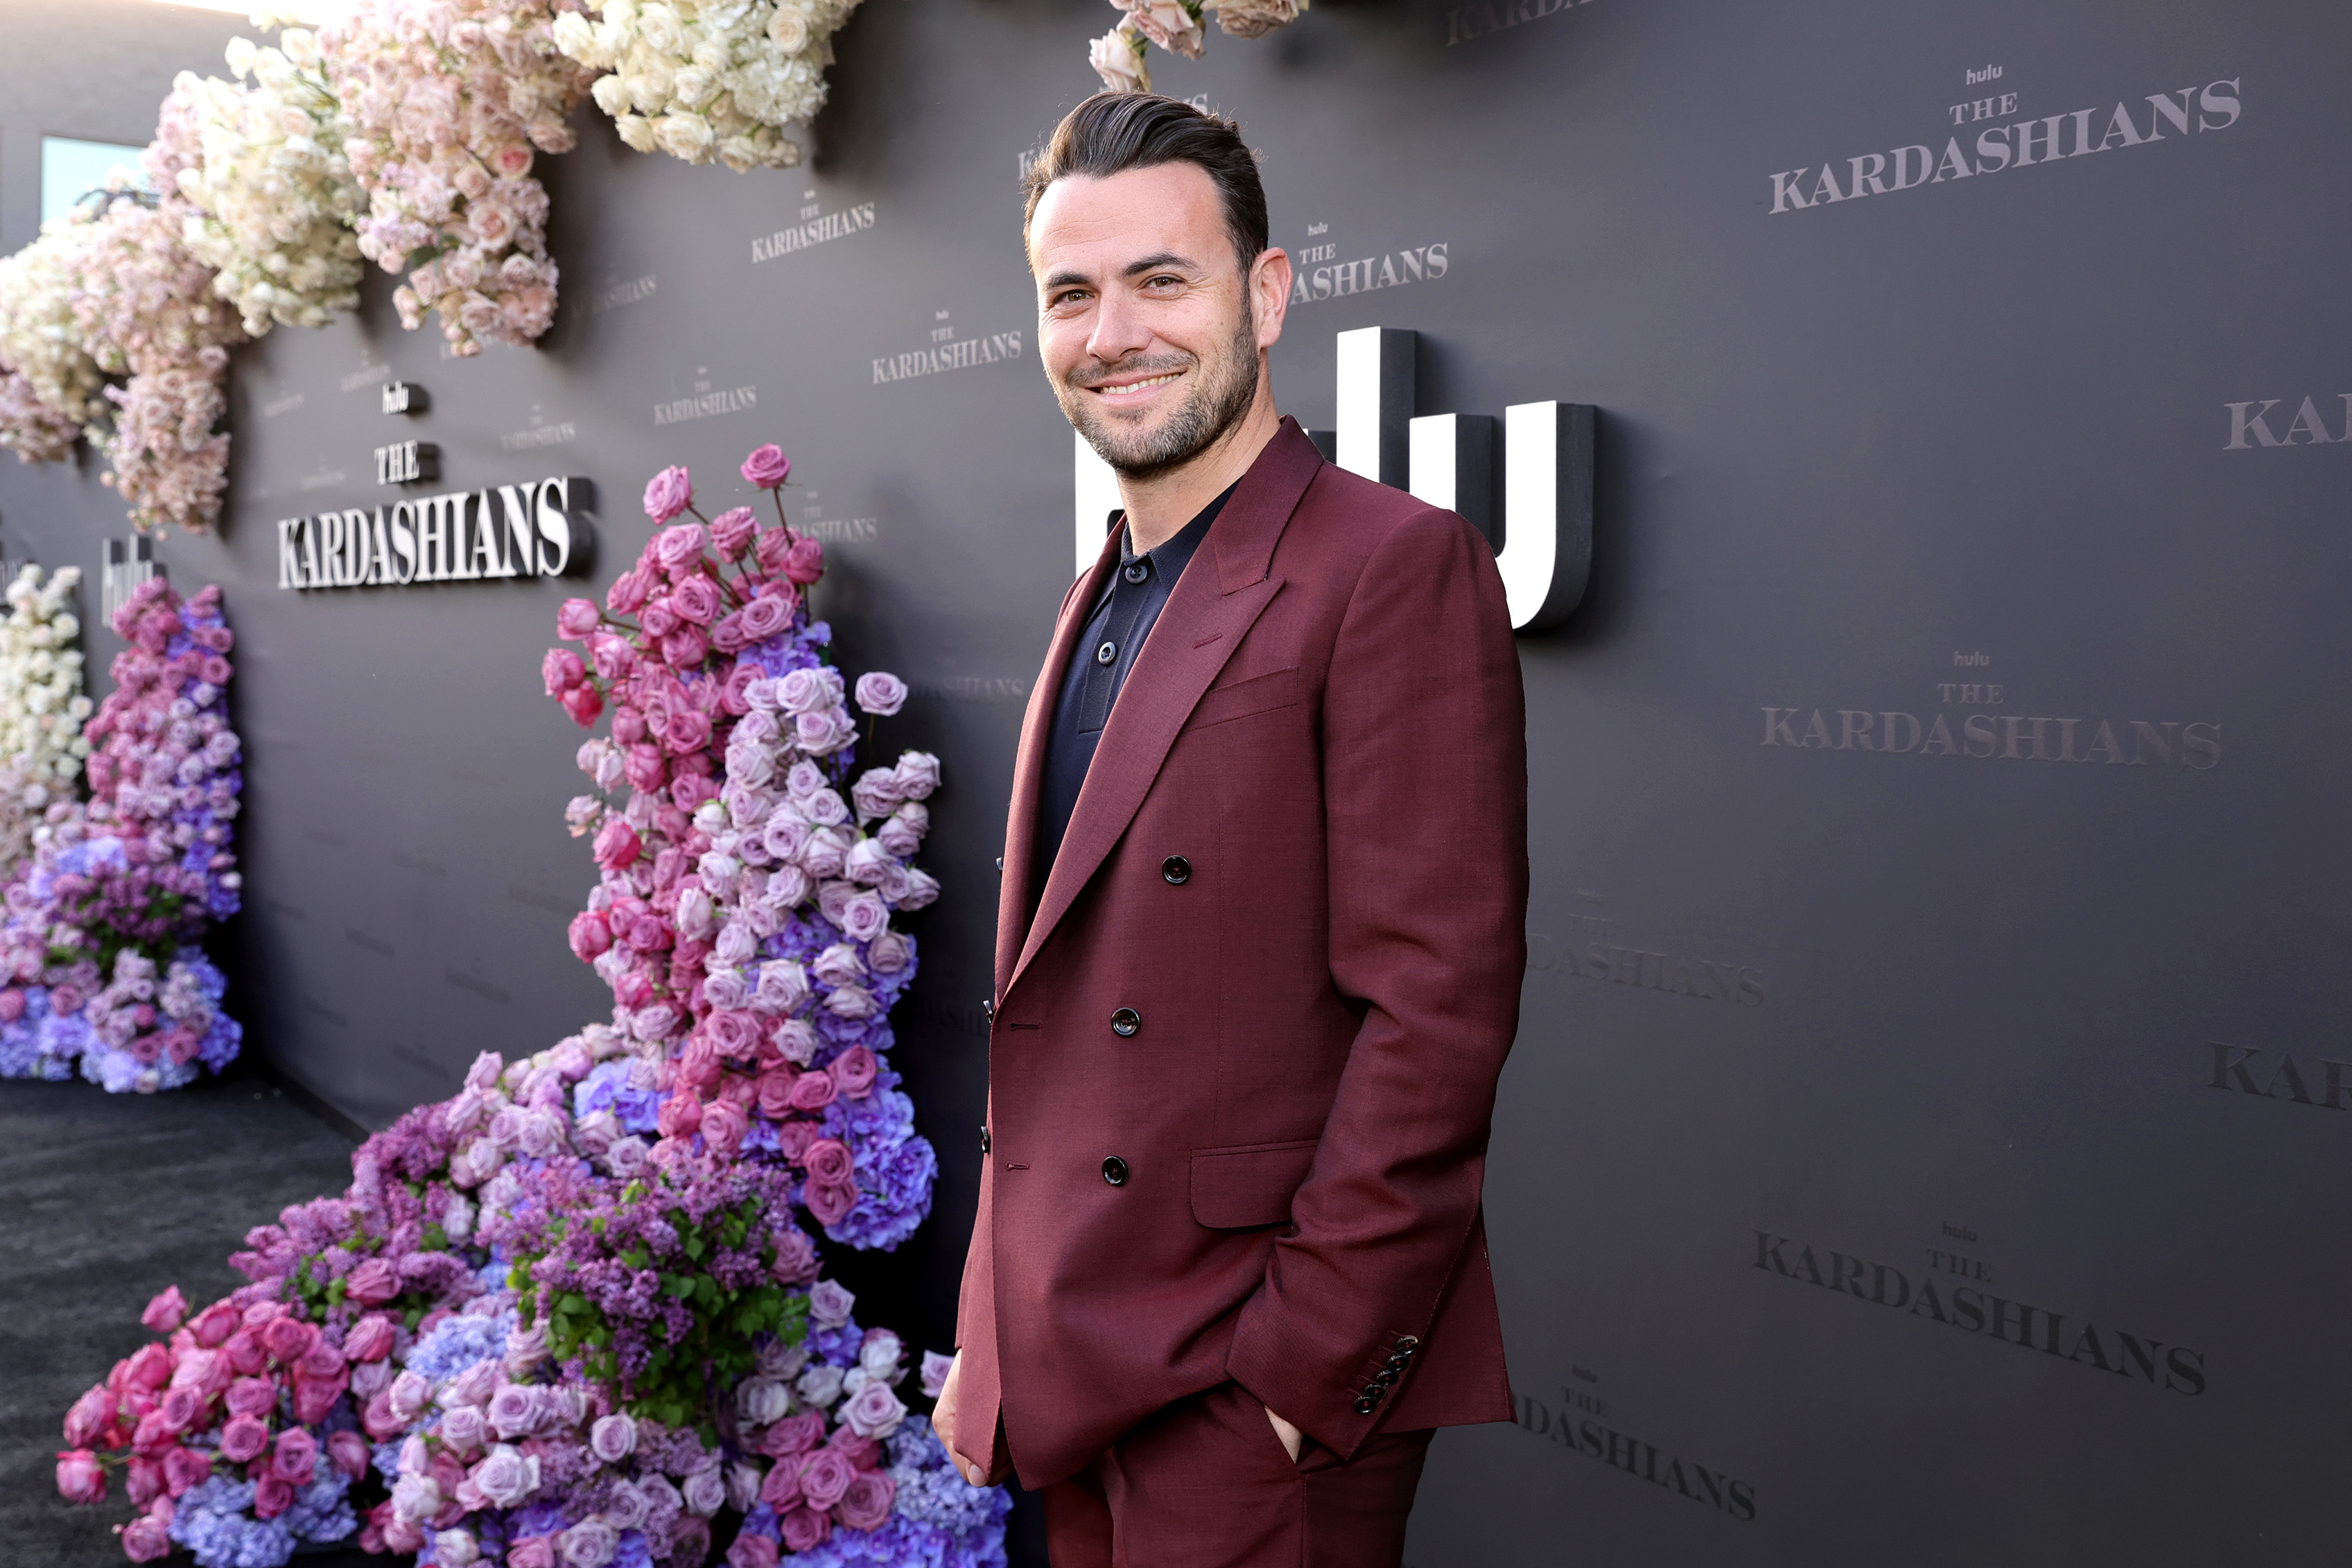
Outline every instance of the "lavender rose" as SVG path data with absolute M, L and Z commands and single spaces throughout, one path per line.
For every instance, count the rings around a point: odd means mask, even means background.
M 908 697 L 908 689 L 902 679 L 887 672 L 871 671 L 859 677 L 854 689 L 857 707 L 872 716 L 892 716 L 898 712 Z
M 514 1447 L 503 1444 L 496 1446 L 471 1471 L 470 1479 L 486 1499 L 501 1509 L 517 1507 L 539 1487 L 541 1461 L 536 1456 L 527 1456 Z
M 707 1518 L 715 1513 L 727 1503 L 727 1489 L 723 1471 L 714 1463 L 697 1470 L 686 1479 L 681 1489 L 682 1496 L 688 1509 L 697 1515 Z
M 855 1304 L 856 1296 L 835 1280 L 820 1280 L 809 1292 L 809 1313 L 811 1322 L 820 1329 L 836 1329 L 847 1323 Z M 846 1163 L 847 1150 L 842 1148 L 841 1154 Z
M 860 1437 L 887 1439 L 898 1430 L 906 1414 L 906 1407 L 887 1384 L 877 1380 L 867 1382 L 848 1400 L 840 1412 L 841 1417 Z
M 590 1431 L 590 1447 L 598 1459 L 608 1465 L 617 1464 L 635 1451 L 637 1435 L 635 1421 L 627 1415 L 614 1415 L 601 1417 Z
M 603 1568 L 614 1559 L 618 1548 L 618 1532 L 601 1517 L 590 1517 L 564 1531 L 558 1538 L 562 1559 L 568 1568 Z

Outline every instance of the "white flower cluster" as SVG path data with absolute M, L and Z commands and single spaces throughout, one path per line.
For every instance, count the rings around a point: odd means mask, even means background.
M 1147 41 L 1188 58 L 1200 58 L 1205 44 L 1204 14 L 1214 10 L 1221 28 L 1230 36 L 1246 39 L 1257 37 L 1290 23 L 1309 7 L 1309 0 L 1110 0 L 1124 14 L 1121 22 L 1090 45 L 1089 62 L 1109 91 L 1150 92 L 1151 83 L 1146 47 Z
M 159 145 L 170 136 L 183 104 L 196 133 L 198 159 L 176 171 L 176 191 L 198 210 L 185 219 L 188 249 L 217 272 L 214 289 L 239 309 L 247 331 L 258 336 L 274 322 L 316 327 L 357 304 L 362 266 L 357 240 L 349 226 L 365 202 L 342 150 L 342 124 L 311 32 L 289 27 L 274 49 L 235 38 L 226 48 L 227 65 L 242 85 L 182 72 L 165 106 Z
M 24 378 L 32 394 L 58 417 L 82 426 L 97 420 L 103 408 L 101 371 L 77 331 L 74 308 L 85 259 L 96 236 L 91 213 L 79 206 L 70 214 L 44 223 L 39 239 L 0 260 L 0 362 Z M 12 432 L 0 437 L 16 446 Z
M 78 567 L 63 567 L 44 584 L 41 567 L 27 564 L 6 590 L 9 616 L 0 621 L 0 871 L 11 875 L 31 851 L 34 833 L 52 801 L 73 799 L 75 781 L 90 749 L 80 730 L 93 709 L 83 689 L 84 656 L 76 646 L 80 627 L 68 605 L 80 575 Z
M 585 0 L 601 20 L 570 12 L 555 20 L 554 41 L 567 55 L 606 74 L 595 80 L 593 95 L 627 144 L 640 152 L 662 151 L 694 164 L 718 161 L 737 171 L 797 164 L 802 150 L 782 133 L 784 124 L 809 120 L 826 100 L 825 68 L 833 63 L 832 36 L 846 20 L 858 0 Z
M 575 143 L 565 116 L 586 92 L 592 73 L 555 48 L 551 23 L 574 0 L 358 0 L 347 19 L 320 34 L 326 68 L 349 125 L 344 152 L 370 202 L 357 222 L 359 251 L 389 272 L 409 274 L 394 299 L 404 325 L 414 331 L 435 311 L 456 354 L 478 354 L 484 341 L 527 346 L 552 323 L 559 270 L 544 247 L 549 197 L 530 172 L 536 152 L 562 153 Z

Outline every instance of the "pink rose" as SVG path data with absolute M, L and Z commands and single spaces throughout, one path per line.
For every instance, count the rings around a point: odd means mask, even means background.
M 582 684 L 563 692 L 558 700 L 567 714 L 579 727 L 586 728 L 593 725 L 603 710 L 604 701 L 602 694 L 592 685 Z
M 233 1462 L 242 1464 L 257 1457 L 268 1444 L 269 1434 L 267 1425 L 256 1415 L 246 1415 L 232 1418 L 221 1428 L 220 1453 Z
M 283 1478 L 273 1472 L 263 1475 L 257 1483 L 252 1505 L 257 1517 L 266 1520 L 275 1518 L 286 1512 L 293 1505 L 294 1487 Z
M 581 640 L 594 633 L 603 622 L 601 613 L 593 602 L 583 598 L 574 597 L 566 600 L 560 608 L 557 619 L 560 636 L 568 640 Z
M 657 1130 L 664 1138 L 683 1138 L 690 1135 L 700 1127 L 703 1112 L 699 1103 L 689 1092 L 675 1093 L 664 1100 L 657 1114 Z
M 177 1498 L 207 1479 L 211 1473 L 212 1457 L 208 1452 L 175 1447 L 163 1456 L 166 1489 L 172 1497 Z
M 706 626 L 718 617 L 724 606 L 716 583 L 707 575 L 698 572 L 689 574 L 677 585 L 669 599 L 670 607 L 677 616 L 685 621 Z
M 655 574 L 642 563 L 617 577 L 607 592 L 606 607 L 616 616 L 632 615 L 645 604 L 657 584 Z
M 355 1479 L 366 1473 L 372 1460 L 368 1443 L 356 1432 L 346 1430 L 332 1434 L 328 1439 L 327 1447 L 330 1461 L 337 1471 L 347 1478 Z
M 725 1560 L 729 1568 L 775 1568 L 779 1559 L 778 1543 L 764 1535 L 747 1532 L 739 1535 L 730 1548 Z
M 588 639 L 590 656 L 597 675 L 602 679 L 617 681 L 626 677 L 635 664 L 635 650 L 625 637 L 599 631 Z
M 210 1400 L 200 1388 L 193 1386 L 176 1386 L 164 1393 L 160 1410 L 163 1426 L 174 1434 L 185 1432 L 200 1421 Z M 73 1435 L 68 1431 L 68 1441 Z M 257 1412 L 237 1412 L 242 1414 Z
M 685 467 L 672 467 L 660 470 L 646 486 L 644 496 L 644 505 L 646 514 L 657 524 L 666 523 L 688 509 L 694 497 L 689 472 Z
M 155 1332 L 168 1334 L 180 1326 L 186 1314 L 188 1304 L 178 1287 L 174 1285 L 168 1288 L 151 1300 L 142 1312 L 141 1320 L 143 1325 Z
M 864 1045 L 858 1045 L 843 1053 L 830 1065 L 830 1073 L 842 1096 L 851 1099 L 861 1098 L 871 1089 L 878 1070 L 878 1063 L 872 1050 Z
M 295 1417 L 299 1422 L 312 1423 L 322 1421 L 349 1385 L 349 1376 L 342 1373 L 328 1378 L 315 1378 L 298 1372 L 293 1380 L 293 1410 Z
M 876 716 L 891 716 L 899 711 L 908 697 L 908 689 L 905 683 L 894 675 L 885 672 L 874 671 L 859 676 L 855 688 L 856 700 L 862 710 Z
M 371 1315 L 361 1320 L 346 1331 L 343 1349 L 348 1359 L 356 1362 L 373 1362 L 387 1356 L 394 1346 L 396 1331 L 391 1320 L 382 1315 Z
M 546 695 L 558 699 L 565 692 L 580 685 L 586 678 L 586 668 L 579 654 L 569 648 L 550 648 L 542 659 L 541 674 Z
M 112 1422 L 117 1404 L 115 1394 L 102 1384 L 88 1391 L 77 1400 L 68 1413 L 64 1425 L 64 1437 L 74 1447 L 87 1447 L 98 1441 L 100 1436 Z
M 811 1144 L 801 1162 L 812 1179 L 822 1182 L 848 1183 L 854 1179 L 854 1160 L 850 1150 L 839 1140 L 824 1139 Z
M 798 605 L 797 595 L 774 595 L 756 597 L 740 612 L 742 636 L 747 645 L 761 642 L 782 634 L 790 628 Z
M 714 735 L 710 717 L 697 708 L 679 708 L 671 714 L 665 728 L 663 743 L 670 752 L 683 754 L 709 747 Z
M 642 844 L 634 829 L 624 819 L 609 821 L 598 833 L 594 840 L 594 856 L 600 866 L 607 871 L 623 870 L 635 864 L 642 853 Z
M 824 1447 L 816 1450 L 802 1460 L 800 1474 L 801 1489 L 809 1507 L 815 1509 L 831 1509 L 845 1494 L 857 1473 L 849 1459 L 835 1448 Z
M 760 1446 L 761 1451 L 772 1458 L 784 1460 L 808 1452 L 817 1447 L 824 1435 L 824 1416 L 819 1412 L 804 1411 L 776 1423 L 766 1433 Z M 797 1496 L 797 1466 L 779 1465 L 778 1469 L 791 1471 L 794 1479 L 793 1495 Z
M 21 1017 L 26 1005 L 26 995 L 22 990 L 11 987 L 0 991 L 0 1023 L 13 1023 Z
M 379 1305 L 391 1300 L 400 1292 L 396 1268 L 389 1261 L 380 1258 L 369 1258 L 357 1264 L 344 1279 L 345 1299 L 364 1306 Z
M 317 1326 L 289 1318 L 279 1318 L 268 1325 L 262 1331 L 262 1343 L 271 1356 L 284 1365 L 290 1366 L 301 1361 L 319 1342 L 321 1333 Z
M 313 1434 L 298 1426 L 278 1435 L 271 1460 L 271 1472 L 294 1486 L 308 1486 L 315 1477 L 319 1456 L 319 1446 Z
M 142 1515 L 122 1528 L 121 1542 L 126 1557 L 136 1563 L 157 1561 L 170 1554 L 173 1545 L 168 1534 L 168 1517 L 151 1513 Z
M 748 1130 L 748 1119 L 740 1109 L 730 1101 L 719 1100 L 703 1108 L 699 1128 L 712 1155 L 720 1159 L 731 1158 Z
M 572 950 L 582 962 L 590 962 L 613 945 L 611 928 L 603 916 L 593 912 L 583 912 L 572 918 L 567 931 Z
M 833 1102 L 838 1091 L 838 1085 L 829 1073 L 822 1071 L 802 1073 L 792 1083 L 787 1102 L 791 1109 L 812 1112 L 821 1110 Z
M 750 507 L 737 507 L 722 512 L 711 521 L 711 537 L 714 546 L 728 559 L 739 559 L 749 551 L 756 532 L 756 520 Z
M 670 596 L 665 595 L 646 605 L 640 617 L 642 630 L 647 637 L 657 639 L 677 629 L 683 620 L 674 606 Z
M 794 541 L 786 555 L 783 565 L 783 574 L 795 584 L 805 585 L 817 582 L 824 571 L 824 548 L 821 542 L 814 538 L 801 537 Z
M 878 1470 L 859 1471 L 834 1510 L 838 1521 L 846 1528 L 869 1531 L 879 1528 L 888 1519 L 895 1502 L 896 1483 L 887 1473 Z M 867 1388 L 877 1388 L 879 1384 L 869 1384 Z
M 515 1541 L 509 1548 L 506 1559 L 507 1568 L 559 1568 L 551 1536 L 540 1536 Z
M 746 480 L 758 488 L 770 489 L 780 487 L 787 481 L 792 467 L 791 462 L 777 445 L 771 443 L 757 447 L 744 459 L 740 470 Z
M 106 1494 L 105 1473 L 95 1454 L 85 1448 L 60 1452 L 58 1456 L 56 1476 L 58 1491 L 67 1500 L 78 1503 L 93 1504 L 103 1500 Z
M 813 1178 L 803 1185 L 802 1196 L 804 1206 L 820 1226 L 830 1226 L 837 1225 L 846 1218 L 856 1206 L 859 1195 L 856 1188 L 852 1184 L 820 1183 Z
M 226 1404 L 231 1415 L 256 1416 L 266 1415 L 277 1407 L 278 1390 L 274 1383 L 264 1377 L 244 1377 L 233 1382 L 226 1390 Z
M 648 552 L 667 576 L 675 583 L 698 571 L 701 562 L 704 542 L 704 531 L 698 523 L 686 523 L 666 529 L 648 544 Z M 675 470 L 682 475 L 684 469 Z
M 779 1521 L 784 1549 L 793 1553 L 811 1551 L 829 1538 L 833 1527 L 829 1514 L 803 1505 L 782 1515 Z
M 709 656 L 709 645 L 706 635 L 698 627 L 683 626 L 659 639 L 659 651 L 664 661 L 675 669 L 690 669 L 702 664 Z

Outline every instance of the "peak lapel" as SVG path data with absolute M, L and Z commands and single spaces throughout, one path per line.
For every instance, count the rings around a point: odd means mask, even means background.
M 1106 726 L 1036 911 L 1007 974 L 1007 923 L 1001 919 L 998 970 L 1007 994 L 1132 820 L 1184 721 L 1283 584 L 1268 574 L 1275 544 L 1323 459 L 1312 444 L 1287 417 L 1209 531 L 1201 553 L 1178 584 L 1140 652 Z M 1034 694 L 1016 774 L 1015 814 L 1026 790 L 1027 817 L 1013 829 L 1034 840 L 1034 818 L 1054 697 L 1046 694 L 1042 710 Z M 1094 592 L 1091 588 L 1066 609 L 1050 670 L 1056 689 Z M 1088 581 L 1098 583 L 1111 558 L 1107 554 Z
M 1063 603 L 1044 669 L 1031 695 L 1022 725 L 1007 825 L 994 970 L 1000 997 L 1008 986 L 1029 925 L 1029 903 L 1043 773 L 1059 689 L 1092 605 L 1118 557 L 1121 531 L 1112 528 L 1095 566 L 1075 583 Z

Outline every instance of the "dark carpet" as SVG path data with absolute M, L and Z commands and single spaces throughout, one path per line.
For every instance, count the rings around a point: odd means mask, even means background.
M 111 1528 L 132 1516 L 117 1483 L 101 1507 L 71 1506 L 57 1494 L 53 1471 L 66 1408 L 118 1361 L 151 1338 L 138 1316 L 151 1297 L 174 1282 L 199 1307 L 243 1283 L 226 1262 L 247 1231 L 289 1204 L 344 1190 L 352 1142 L 265 1080 L 240 1074 L 162 1096 L 109 1096 L 89 1083 L 0 1082 L 0 1566 L 14 1568 L 92 1568 L 126 1563 Z M 341 1551 L 297 1559 L 308 1568 L 383 1562 Z

